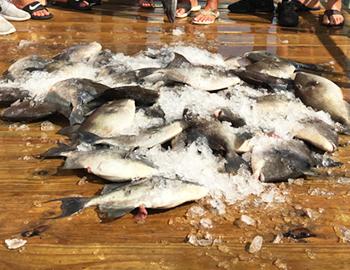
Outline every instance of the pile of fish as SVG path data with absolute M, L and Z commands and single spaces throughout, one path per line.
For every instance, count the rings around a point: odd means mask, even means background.
M 224 60 L 221 56 L 196 48 L 179 46 L 141 52 L 134 56 L 127 56 L 102 49 L 100 44 L 95 42 L 71 47 L 51 59 L 33 55 L 18 60 L 9 67 L 0 80 L 0 105 L 4 108 L 0 116 L 4 121 L 37 121 L 49 118 L 57 114 L 67 118 L 67 126 L 58 132 L 70 138 L 70 144 L 60 144 L 41 155 L 45 158 L 65 158 L 63 169 L 84 169 L 89 173 L 114 183 L 106 184 L 101 194 L 91 198 L 73 197 L 60 199 L 62 212 L 60 217 L 69 216 L 91 206 L 98 206 L 100 211 L 109 217 L 119 217 L 139 207 L 141 216 L 147 214 L 146 208 L 169 208 L 210 195 L 231 203 L 250 194 L 260 194 L 264 189 L 265 183 L 285 181 L 289 179 L 317 173 L 316 167 L 340 166 L 327 155 L 338 149 L 338 133 L 347 133 L 350 122 L 349 105 L 343 98 L 341 88 L 321 75 L 331 71 L 329 66 L 294 62 L 264 51 L 252 51 L 241 56 Z

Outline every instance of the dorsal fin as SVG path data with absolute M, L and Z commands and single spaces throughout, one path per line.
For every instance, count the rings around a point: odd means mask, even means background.
M 184 64 L 192 65 L 184 56 L 175 52 L 174 53 L 174 58 L 167 66 L 167 68 L 178 68 L 182 66 Z

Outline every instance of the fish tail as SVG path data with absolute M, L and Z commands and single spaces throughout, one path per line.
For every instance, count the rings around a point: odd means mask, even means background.
M 60 143 L 58 147 L 54 147 L 39 155 L 41 156 L 38 157 L 43 158 L 50 158 L 61 157 L 66 156 L 67 152 L 73 151 L 76 148 L 72 146 L 71 146 L 61 143 Z
M 101 137 L 93 133 L 84 131 L 80 131 L 79 133 L 78 131 L 79 139 L 80 141 L 88 143 L 93 144 L 97 141 L 103 138 L 101 138 Z
M 333 71 L 333 69 L 332 65 L 326 63 L 324 64 L 313 64 L 303 63 L 295 62 L 294 65 L 295 66 L 297 70 L 307 70 L 319 72 L 329 72 Z
M 61 203 L 61 214 L 57 216 L 50 218 L 51 219 L 56 219 L 74 215 L 80 212 L 84 209 L 87 202 L 90 201 L 90 198 L 84 197 L 66 197 L 68 198 L 64 198 L 54 199 L 46 202 L 51 202 L 60 201 Z

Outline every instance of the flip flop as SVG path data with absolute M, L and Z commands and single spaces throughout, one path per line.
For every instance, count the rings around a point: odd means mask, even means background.
M 47 20 L 53 18 L 53 16 L 50 12 L 48 15 L 40 16 L 34 15 L 34 13 L 38 11 L 44 10 L 48 11 L 48 9 L 39 2 L 37 1 L 35 1 L 31 3 L 21 9 L 27 12 L 31 15 L 31 19 L 36 20 Z
M 91 10 L 91 6 L 90 3 L 87 1 L 85 1 L 89 3 L 87 6 L 81 6 L 80 4 L 86 0 L 69 0 L 65 3 L 57 1 L 53 1 L 52 4 L 53 5 L 65 8 L 77 10 L 83 11 L 86 10 Z
M 181 2 L 177 5 L 177 9 L 181 9 L 181 8 L 185 10 L 185 12 L 181 14 L 176 13 L 175 17 L 178 18 L 183 18 L 187 17 L 192 13 L 190 12 L 195 12 L 201 10 L 201 6 L 200 5 L 194 6 L 192 7 L 190 3 L 191 2 L 185 1 L 187 2 Z
M 200 11 L 200 15 L 209 16 L 215 18 L 211 21 L 206 21 L 202 22 L 194 20 L 198 17 L 195 17 L 192 21 L 193 24 L 202 25 L 207 25 L 212 24 L 216 21 L 215 20 L 219 18 L 220 14 L 218 10 L 210 9 L 208 10 L 202 10 Z
M 296 11 L 306 12 L 309 11 L 317 11 L 321 9 L 321 7 L 309 7 L 302 3 L 297 0 L 292 0 L 292 1 L 294 4 L 296 8 Z
M 343 15 L 339 10 L 335 10 L 331 9 L 332 10 L 325 10 L 324 14 L 320 16 L 320 23 L 325 26 L 332 28 L 342 28 L 345 22 L 345 19 Z M 333 16 L 334 15 L 340 15 L 344 18 L 342 23 L 338 24 L 327 24 L 323 23 L 324 16 L 328 16 L 327 17 L 329 21 L 331 20 L 331 16 Z

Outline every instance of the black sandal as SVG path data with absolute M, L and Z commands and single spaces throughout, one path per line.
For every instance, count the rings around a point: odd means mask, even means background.
M 345 19 L 343 15 L 339 10 L 335 10 L 331 9 L 332 10 L 326 10 L 323 15 L 320 16 L 320 23 L 325 26 L 333 28 L 342 28 L 345 22 Z M 331 16 L 333 16 L 334 15 L 339 15 L 343 16 L 343 22 L 339 24 L 327 24 L 323 23 L 324 16 L 327 16 L 328 20 L 331 21 Z
M 65 3 L 57 1 L 52 2 L 52 5 L 59 6 L 65 8 L 66 8 L 83 11 L 86 10 L 91 10 L 91 6 L 89 2 L 86 0 L 69 0 Z M 80 4 L 85 1 L 89 4 L 86 6 L 81 6 Z
M 309 7 L 302 3 L 297 0 L 292 0 L 292 1 L 294 4 L 296 8 L 296 11 L 306 12 L 311 11 L 317 11 L 321 9 L 321 7 Z
M 21 9 L 27 12 L 31 15 L 31 19 L 36 20 L 47 20 L 53 18 L 53 16 L 50 12 L 48 15 L 40 16 L 34 15 L 34 13 L 38 11 L 45 10 L 48 12 L 49 12 L 48 9 L 39 2 L 37 1 L 35 1 L 31 3 Z

